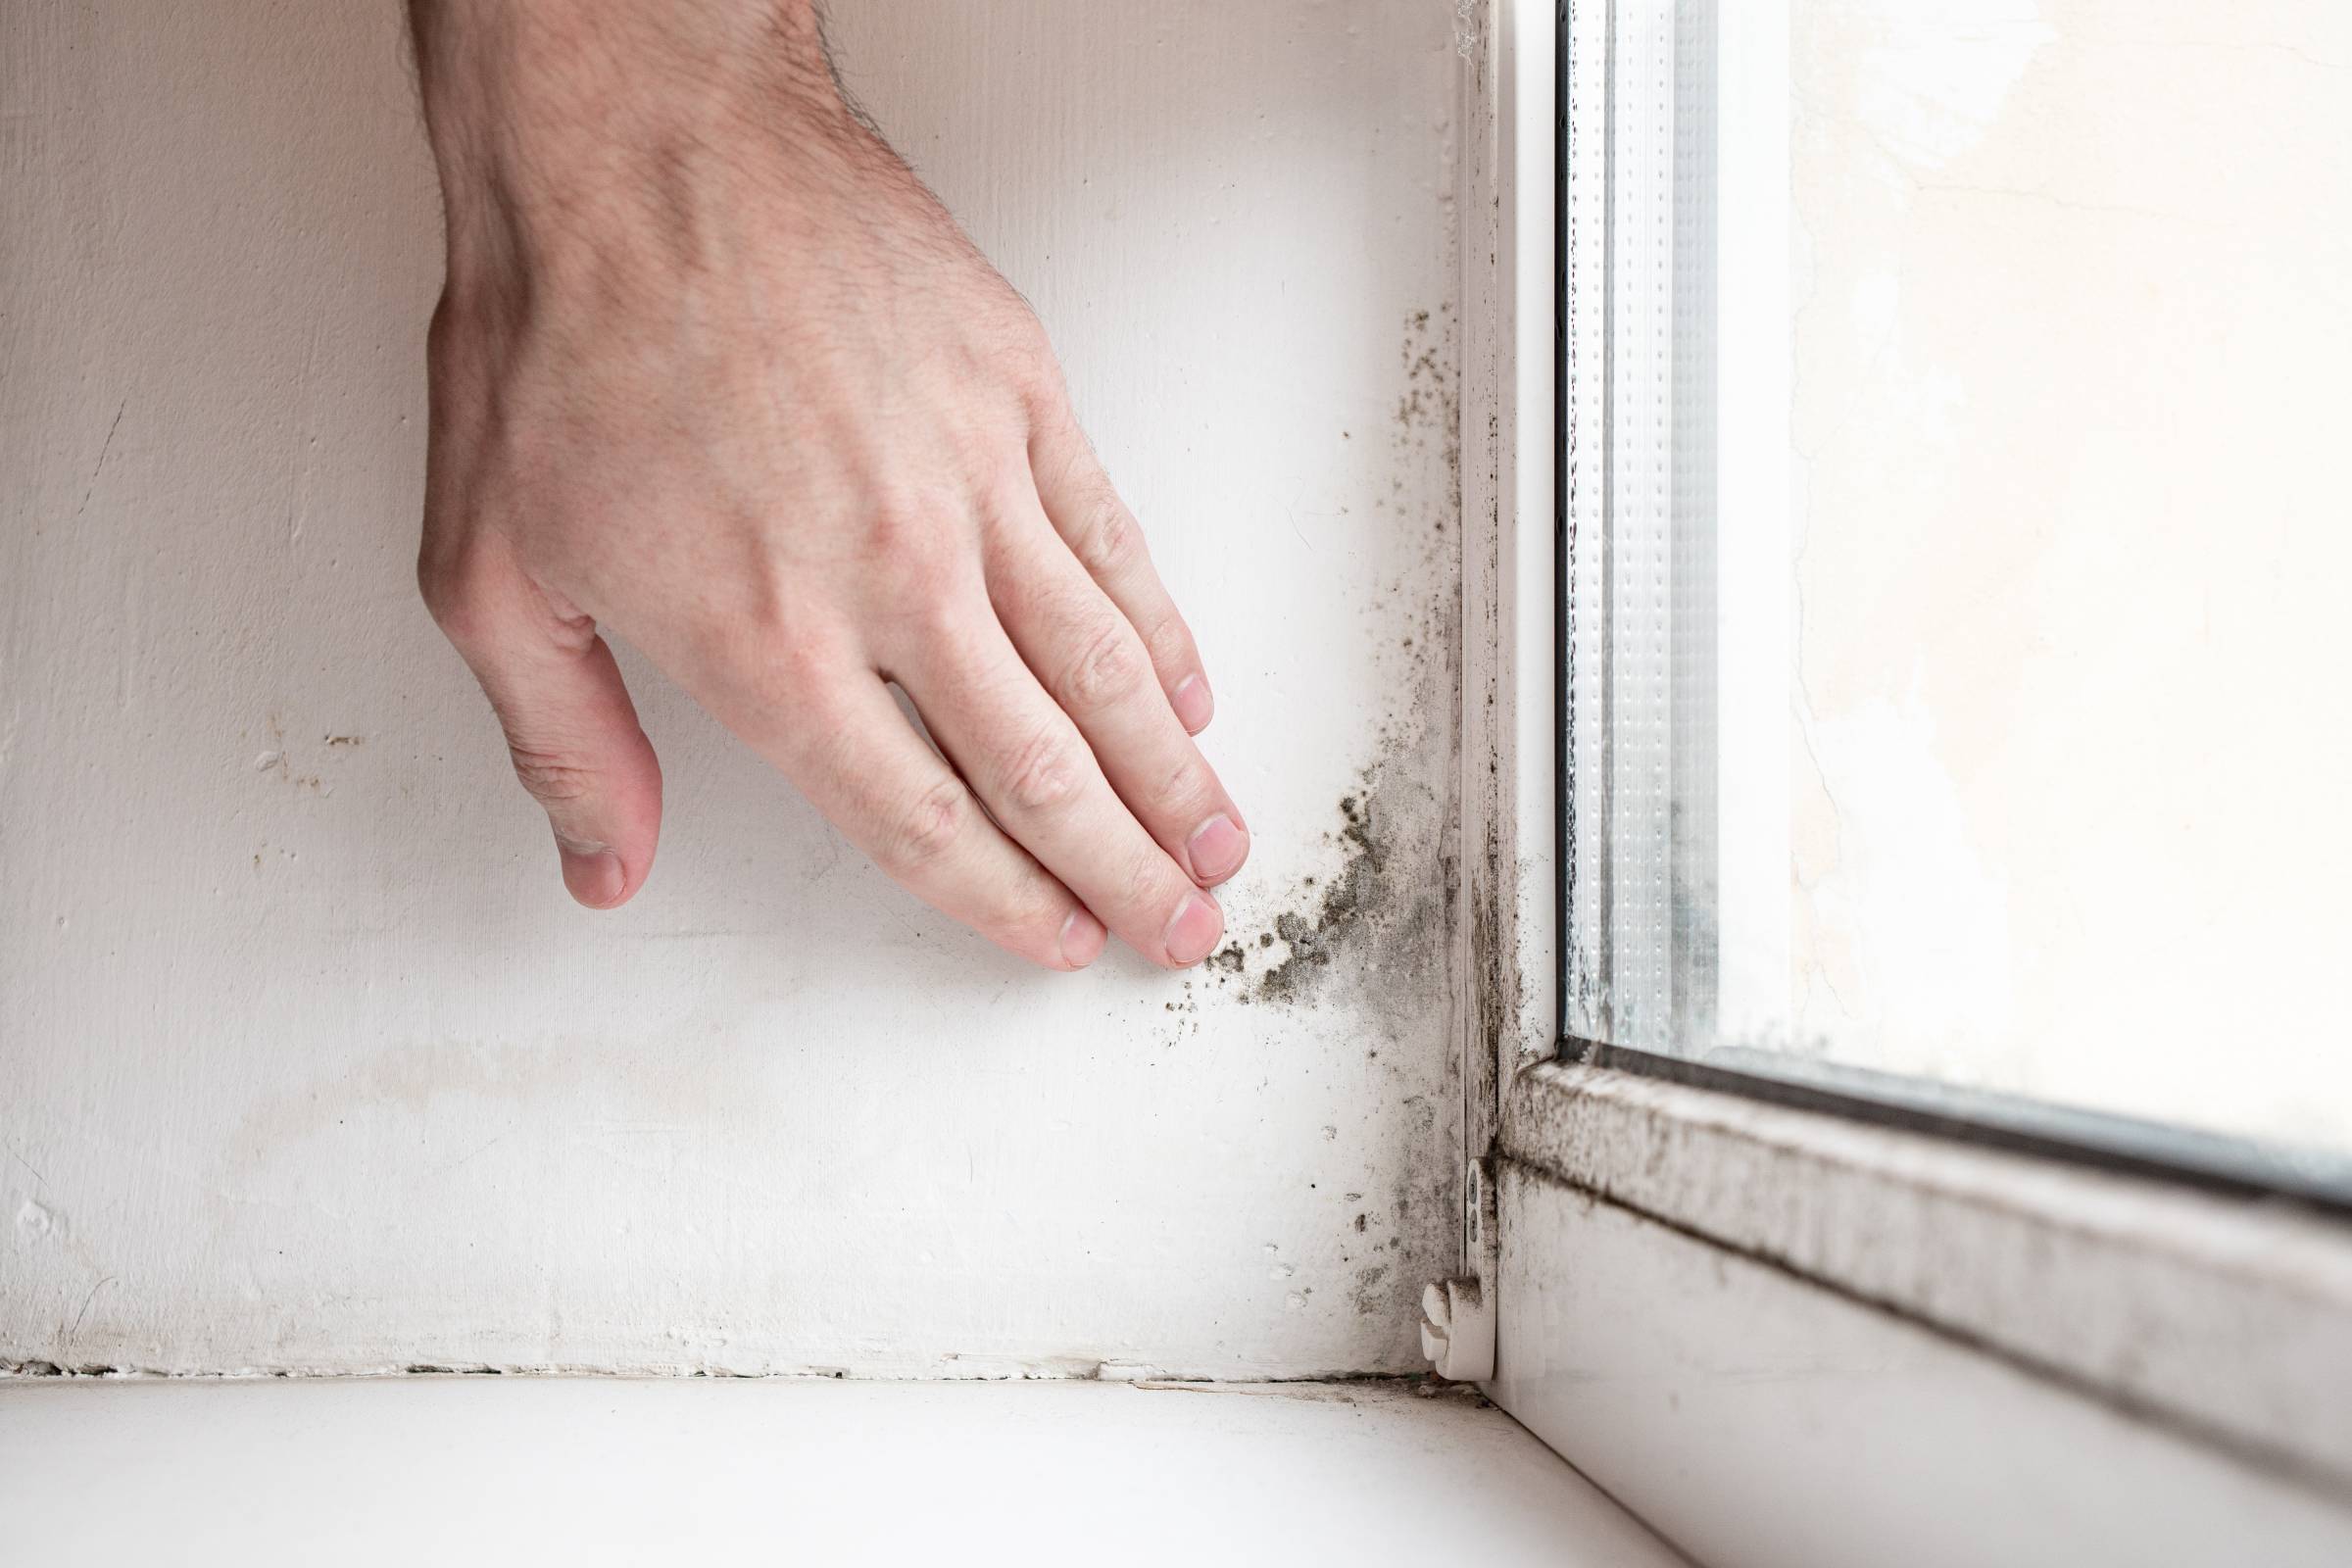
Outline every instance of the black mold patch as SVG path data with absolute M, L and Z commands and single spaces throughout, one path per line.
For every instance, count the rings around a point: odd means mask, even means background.
M 1215 986 L 1243 1002 L 1305 1007 L 1340 999 L 1402 1020 L 1425 1012 L 1432 995 L 1446 988 L 1446 964 L 1458 908 L 1452 826 L 1458 817 L 1458 782 L 1446 767 L 1459 738 L 1460 619 L 1458 543 L 1451 525 L 1458 513 L 1458 394 L 1452 375 L 1453 323 L 1449 307 L 1407 312 L 1401 322 L 1397 367 L 1400 386 L 1389 437 L 1397 472 L 1387 507 L 1403 507 L 1411 473 L 1441 464 L 1445 481 L 1419 531 L 1419 565 L 1378 589 L 1371 612 L 1395 628 L 1378 642 L 1384 677 L 1400 700 L 1376 725 L 1377 760 L 1357 773 L 1357 787 L 1339 798 L 1326 838 L 1342 856 L 1337 870 L 1302 878 L 1264 929 L 1239 934 L 1207 961 Z
M 1372 801 L 1349 795 L 1338 803 L 1343 824 L 1337 835 L 1348 852 L 1341 871 L 1324 885 L 1321 896 L 1308 909 L 1283 911 L 1276 916 L 1274 933 L 1289 949 L 1288 956 L 1261 973 L 1256 988 L 1261 999 L 1276 1002 L 1298 1002 L 1331 963 L 1334 950 L 1348 944 L 1366 928 L 1375 910 L 1388 906 L 1390 891 L 1382 877 L 1390 858 L 1387 839 L 1375 837 Z M 1261 936 L 1260 948 L 1272 946 Z

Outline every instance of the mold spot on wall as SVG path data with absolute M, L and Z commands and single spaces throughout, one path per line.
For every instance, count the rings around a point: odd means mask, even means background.
M 1360 1025 L 1358 1066 L 1374 1090 L 1379 1138 L 1389 1147 L 1419 1151 L 1369 1204 L 1353 1190 L 1330 1216 L 1337 1233 L 1302 1276 L 1323 1279 L 1353 1321 L 1412 1323 L 1417 1283 L 1459 1246 L 1458 1171 L 1435 1152 L 1451 1148 L 1454 1094 L 1429 1079 L 1432 1053 L 1442 1054 L 1444 1082 L 1457 1082 L 1460 1064 L 1449 1049 L 1462 997 L 1453 963 L 1460 919 L 1461 579 L 1457 414 L 1451 310 L 1412 311 L 1401 322 L 1395 416 L 1388 426 L 1384 536 L 1397 542 L 1365 602 L 1368 634 L 1359 645 L 1392 702 L 1370 723 L 1369 759 L 1329 798 L 1320 831 L 1322 854 L 1260 914 L 1238 921 L 1176 1011 L 1190 1011 L 1204 998 L 1283 1011 L 1340 1012 Z M 1313 1294 L 1295 1283 L 1285 1305 L 1301 1311 Z
M 1355 787 L 1338 798 L 1325 840 L 1341 856 L 1336 868 L 1300 878 L 1265 928 L 1235 935 L 1207 963 L 1213 982 L 1247 1002 L 1289 1006 L 1319 1005 L 1339 984 L 1352 1003 L 1368 998 L 1400 1016 L 1443 987 L 1455 905 L 1452 826 L 1459 813 L 1451 763 L 1459 731 L 1459 562 L 1456 556 L 1459 444 L 1451 306 L 1406 313 L 1398 342 L 1399 386 L 1390 443 L 1395 477 L 1381 509 L 1405 507 L 1411 494 L 1434 496 L 1409 568 L 1383 585 L 1370 611 L 1394 629 L 1373 643 L 1388 688 L 1403 695 L 1376 723 L 1377 758 L 1358 771 Z M 1446 466 L 1443 484 L 1431 483 L 1427 466 L 1434 456 Z
M 1343 797 L 1338 806 L 1343 824 L 1336 835 L 1346 846 L 1348 856 L 1339 874 L 1330 880 L 1311 904 L 1277 914 L 1271 934 L 1285 947 L 1285 955 L 1258 974 L 1254 991 L 1264 1000 L 1288 1003 L 1303 999 L 1330 966 L 1335 951 L 1342 950 L 1367 929 L 1374 910 L 1391 906 L 1393 891 L 1381 878 L 1388 861 L 1386 839 L 1373 838 L 1373 805 L 1368 795 Z M 1272 948 L 1273 942 L 1260 942 L 1260 948 Z

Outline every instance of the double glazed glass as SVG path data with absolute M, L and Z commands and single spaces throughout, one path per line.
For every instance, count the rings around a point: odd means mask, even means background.
M 2352 1196 L 2352 1062 L 2341 1011 L 2352 956 L 2352 9 L 2328 0 L 2162 8 L 2000 0 L 1581 0 L 1567 8 L 1564 344 L 1566 1034 L 1585 1042 L 1909 1103 Z

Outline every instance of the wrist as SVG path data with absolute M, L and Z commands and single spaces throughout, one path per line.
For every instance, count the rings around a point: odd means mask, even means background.
M 518 266 L 542 269 L 576 244 L 598 249 L 688 239 L 698 192 L 772 175 L 775 166 L 846 143 L 857 126 L 831 76 L 812 0 L 412 0 L 411 11 L 424 119 L 444 194 L 451 291 L 458 294 Z

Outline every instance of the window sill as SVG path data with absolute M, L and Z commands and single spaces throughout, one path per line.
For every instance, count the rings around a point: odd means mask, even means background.
M 1133 1386 L 1079 1382 L 897 1383 L 810 1380 L 648 1380 L 458 1376 L 375 1380 L 150 1381 L 15 1380 L 0 1385 L 0 1471 L 18 1500 L 9 1529 L 11 1560 L 229 1562 L 619 1561 L 1432 1562 L 1670 1568 L 1682 1561 L 1502 1412 L 1459 1395 L 1420 1396 L 1397 1383 Z

